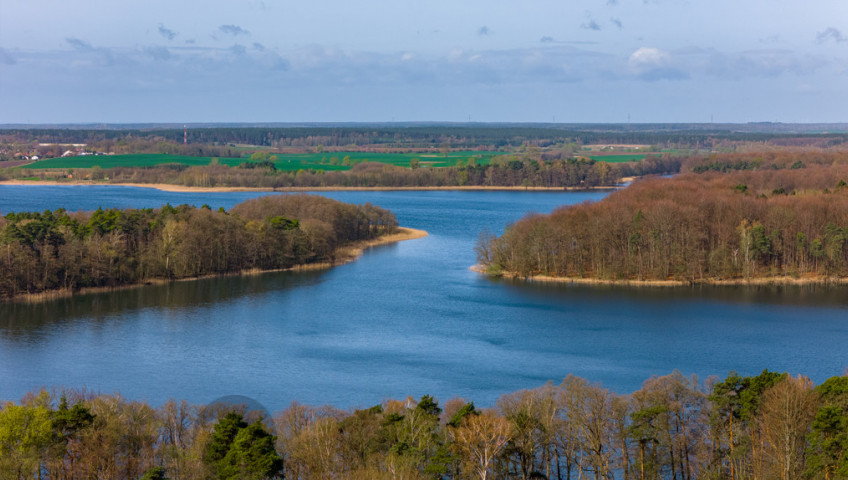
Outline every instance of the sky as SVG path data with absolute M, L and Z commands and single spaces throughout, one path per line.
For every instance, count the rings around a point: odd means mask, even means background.
M 388 122 L 392 121 L 617 123 L 674 122 L 760 122 L 811 123 L 848 121 L 848 0 L 362 0 L 309 0 L 0 0 L 0 123 L 281 122 Z

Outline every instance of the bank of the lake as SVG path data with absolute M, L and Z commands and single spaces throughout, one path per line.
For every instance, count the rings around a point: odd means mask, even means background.
M 231 187 L 227 186 L 209 187 L 190 186 L 164 183 L 118 183 L 72 180 L 66 182 L 33 180 L 10 180 L 0 181 L 0 185 L 21 186 L 118 186 L 155 189 L 167 192 L 192 193 L 263 192 L 286 193 L 315 192 L 350 191 L 453 191 L 533 191 L 544 192 L 598 190 L 607 191 L 616 189 L 633 180 L 633 177 L 623 177 L 618 185 L 583 187 L 551 187 L 529 186 L 416 186 L 412 187 L 404 186 L 393 187 L 389 186 L 363 187 L 285 187 L 275 188 L 253 187 Z
M 690 281 L 673 280 L 608 279 L 585 277 L 560 277 L 548 275 L 522 275 L 517 272 L 504 272 L 490 273 L 485 265 L 476 264 L 469 269 L 480 274 L 498 278 L 499 277 L 530 282 L 560 284 L 567 285 L 645 287 L 731 286 L 807 286 L 811 285 L 834 286 L 843 286 L 848 285 L 848 278 L 842 277 L 816 276 L 801 277 L 781 276 L 770 276 L 743 278 L 719 279 L 704 278 Z

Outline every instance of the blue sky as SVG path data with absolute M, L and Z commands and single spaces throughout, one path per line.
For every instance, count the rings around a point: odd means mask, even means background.
M 659 122 L 848 122 L 848 1 L 844 0 L 473 0 L 457 1 L 385 0 L 357 2 L 330 0 L 299 2 L 267 0 L 0 0 L 0 123 L 159 122 L 479 121 L 484 122 Z

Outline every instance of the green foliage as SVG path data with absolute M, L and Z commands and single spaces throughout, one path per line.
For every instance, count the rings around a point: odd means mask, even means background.
M 275 216 L 268 219 L 271 226 L 276 229 L 281 230 L 294 230 L 299 228 L 299 222 L 296 218 L 294 220 L 286 218 L 282 216 Z
M 10 403 L 3 406 L 0 410 L 0 472 L 15 472 L 20 479 L 26 477 L 33 478 L 39 468 L 39 462 L 46 453 L 53 440 L 53 433 L 50 409 L 43 405 L 14 405 Z
M 53 414 L 53 428 L 59 438 L 66 441 L 72 438 L 85 429 L 91 426 L 96 418 L 87 407 L 80 403 L 75 403 L 72 407 L 68 408 L 67 400 L 63 394 L 60 400 L 58 408 Z
M 260 422 L 256 421 L 250 425 L 239 430 L 232 443 L 228 452 L 218 464 L 219 478 L 223 479 L 244 480 L 276 478 L 282 478 L 283 464 L 282 458 L 277 453 L 274 448 L 275 437 L 266 432 Z
M 821 400 L 822 405 L 817 412 L 808 435 L 807 462 L 807 475 L 811 478 L 841 480 L 848 479 L 848 376 L 830 378 L 816 388 Z
M 259 420 L 249 425 L 245 422 L 241 414 L 230 412 L 225 415 L 217 422 L 205 451 L 204 461 L 215 473 L 217 478 L 223 480 L 256 480 L 282 477 L 283 461 L 274 448 L 275 437 L 267 433 Z
M 165 468 L 160 466 L 155 467 L 150 467 L 139 480 L 169 480 L 166 474 Z
M 234 207 L 232 215 L 221 209 L 213 211 L 207 206 L 201 207 L 164 205 L 161 209 L 99 209 L 90 213 L 68 214 L 65 210 L 11 213 L 0 219 L 0 242 L 4 255 L 0 256 L 0 298 L 64 288 L 74 290 L 89 287 L 113 286 L 141 283 L 153 278 L 182 278 L 255 269 L 270 270 L 290 267 L 294 265 L 333 260 L 337 249 L 351 242 L 374 238 L 394 231 L 398 223 L 391 213 L 373 205 L 348 205 L 321 197 L 291 195 L 270 197 L 242 203 Z
M 217 422 L 205 451 L 204 460 L 209 465 L 217 465 L 228 453 L 239 431 L 248 426 L 241 414 L 234 412 L 229 412 L 221 418 Z
M 697 165 L 693 168 L 694 172 L 699 174 L 711 171 L 724 172 L 744 170 L 757 170 L 762 164 L 762 160 L 747 161 L 749 160 L 741 160 L 733 162 L 726 162 L 714 161 L 707 163 L 708 159 L 704 159 L 704 163 Z
M 455 428 L 460 426 L 463 419 L 470 415 L 479 415 L 480 411 L 476 409 L 473 402 L 468 402 L 459 409 L 451 418 L 447 423 L 447 425 Z
M 424 395 L 418 403 L 416 408 L 422 412 L 427 415 L 434 416 L 438 417 L 441 413 L 441 409 L 438 404 L 431 395 Z

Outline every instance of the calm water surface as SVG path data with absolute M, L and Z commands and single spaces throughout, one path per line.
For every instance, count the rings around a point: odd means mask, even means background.
M 480 230 L 500 233 L 507 224 L 532 211 L 547 213 L 557 206 L 601 199 L 604 193 L 434 192 L 330 192 L 325 195 L 347 202 L 377 204 L 396 212 L 401 225 L 428 230 L 429 237 L 372 249 L 354 263 L 323 272 L 274 274 L 176 283 L 105 294 L 88 295 L 35 305 L 0 304 L 0 399 L 14 399 L 39 386 L 72 386 L 161 403 L 172 396 L 203 404 L 225 395 L 246 395 L 277 411 L 293 401 L 349 407 L 374 405 L 384 399 L 431 394 L 442 400 L 459 395 L 483 405 L 492 404 L 500 394 L 561 379 L 571 372 L 620 392 L 634 391 L 648 376 L 667 374 L 676 368 L 686 374 L 725 376 L 730 370 L 753 375 L 765 368 L 809 375 L 816 383 L 843 372 L 848 363 L 848 290 L 821 288 L 696 288 L 650 289 L 567 287 L 485 279 L 467 269 L 475 262 L 473 247 Z M 127 187 L 0 187 L 0 211 L 118 207 L 157 207 L 167 202 L 228 207 L 259 193 L 174 193 Z

